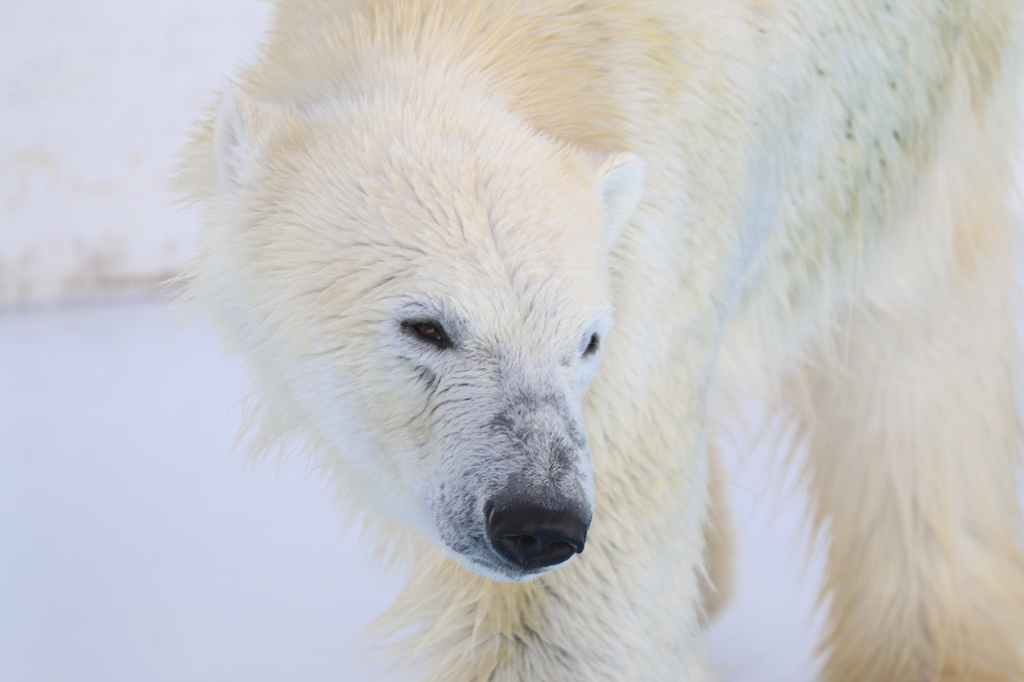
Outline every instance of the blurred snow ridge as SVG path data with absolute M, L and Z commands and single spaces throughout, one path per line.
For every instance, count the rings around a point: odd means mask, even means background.
M 0 308 L 63 299 L 82 300 L 101 290 L 124 289 L 146 290 L 180 271 L 190 254 L 196 221 L 188 212 L 172 208 L 167 182 L 191 124 L 241 56 L 251 55 L 268 20 L 270 4 L 245 0 L 181 0 L 76 2 L 72 0 L 0 3 L 0 131 L 0 293 Z

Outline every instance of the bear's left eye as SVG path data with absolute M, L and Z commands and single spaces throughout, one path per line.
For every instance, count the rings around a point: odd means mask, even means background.
M 600 339 L 598 334 L 594 332 L 591 336 L 588 344 L 583 352 L 583 357 L 590 357 L 596 353 L 600 344 Z

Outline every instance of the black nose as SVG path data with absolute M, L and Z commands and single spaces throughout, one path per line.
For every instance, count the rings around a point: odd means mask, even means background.
M 503 505 L 496 504 L 489 509 L 487 527 L 491 542 L 496 551 L 521 569 L 537 569 L 553 566 L 568 560 L 572 555 L 583 551 L 590 520 L 578 510 L 571 507 L 552 509 L 533 504 L 514 503 Z

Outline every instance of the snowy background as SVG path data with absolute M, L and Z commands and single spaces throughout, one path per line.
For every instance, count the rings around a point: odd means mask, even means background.
M 268 6 L 253 0 L 37 0 L 30 2 L 0 2 L 0 681 L 9 682 L 223 682 L 415 680 L 413 671 L 388 672 L 359 641 L 361 628 L 384 610 L 404 580 L 400 569 L 388 575 L 373 564 L 355 532 L 344 527 L 324 486 L 299 465 L 251 470 L 232 449 L 245 382 L 242 367 L 225 357 L 209 330 L 200 324 L 178 329 L 155 284 L 178 271 L 188 256 L 197 224 L 194 215 L 170 206 L 165 184 L 190 124 L 233 68 L 251 55 L 268 20 Z M 813 679 L 813 647 L 820 620 L 812 611 L 822 562 L 802 542 L 802 498 L 772 465 L 772 453 L 740 439 L 728 453 L 734 477 L 730 488 L 740 529 L 739 586 L 734 602 L 706 638 L 721 680 L 739 682 L 801 682 Z

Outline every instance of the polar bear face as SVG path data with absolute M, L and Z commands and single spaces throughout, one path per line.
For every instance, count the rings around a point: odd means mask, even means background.
M 517 580 L 550 570 L 583 550 L 593 509 L 592 467 L 581 400 L 598 366 L 612 321 L 607 272 L 608 249 L 621 225 L 630 216 L 642 193 L 643 165 L 632 153 L 600 155 L 575 149 L 537 134 L 492 101 L 470 98 L 461 110 L 433 109 L 409 92 L 390 101 L 375 97 L 305 111 L 259 103 L 236 91 L 224 97 L 215 132 L 219 184 L 212 211 L 222 217 L 195 276 L 206 297 L 218 297 L 221 315 L 256 368 L 272 407 L 293 415 L 352 477 L 348 488 L 365 503 L 421 530 L 470 568 L 495 578 Z

